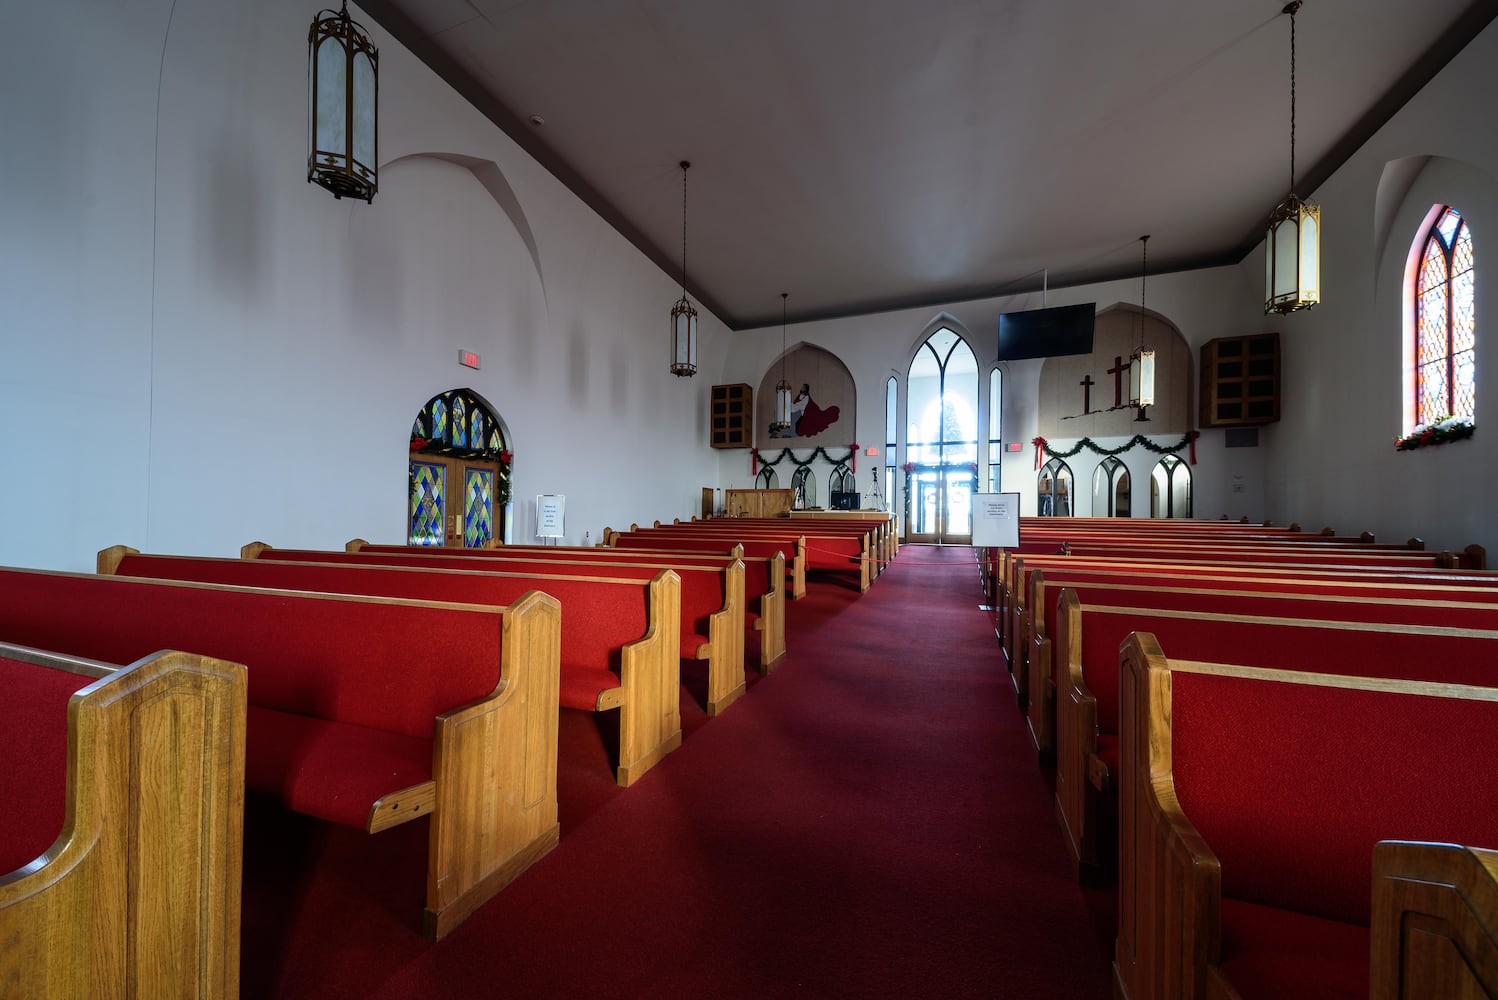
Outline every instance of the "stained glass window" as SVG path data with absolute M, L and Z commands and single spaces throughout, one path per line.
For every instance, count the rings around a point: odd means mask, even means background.
M 493 537 L 493 473 L 489 470 L 470 467 L 466 469 L 464 533 L 464 546 L 470 548 L 480 547 L 487 544 Z
M 464 399 L 460 397 L 455 397 L 452 402 L 452 444 L 456 447 L 462 448 L 467 446 L 467 425 Z
M 444 546 L 445 467 L 439 463 L 412 461 L 410 465 L 410 482 L 408 506 L 408 544 L 422 546 Z
M 432 416 L 432 432 L 431 439 L 435 441 L 444 441 L 447 436 L 447 407 L 445 401 L 439 397 L 430 404 Z
M 1415 327 L 1415 424 L 1426 427 L 1448 416 L 1474 418 L 1475 376 L 1475 280 L 1473 243 L 1466 221 L 1454 208 L 1445 207 L 1425 238 L 1414 293 Z

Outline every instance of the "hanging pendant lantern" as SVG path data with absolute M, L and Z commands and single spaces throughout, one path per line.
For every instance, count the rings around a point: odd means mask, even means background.
M 349 18 L 345 2 L 341 11 L 323 10 L 315 17 L 310 29 L 308 67 L 309 123 L 308 181 L 323 187 L 339 198 L 349 196 L 371 201 L 377 189 L 377 143 L 378 53 L 361 26 Z
M 1141 291 L 1138 345 L 1130 356 L 1129 374 L 1130 384 L 1130 405 L 1138 408 L 1137 421 L 1148 421 L 1147 408 L 1155 404 L 1155 351 L 1144 346 L 1143 339 L 1143 326 L 1145 315 L 1145 298 L 1147 274 L 1147 243 L 1149 235 L 1139 237 L 1142 245 Z
M 1265 312 L 1283 314 L 1315 306 L 1320 300 L 1320 206 L 1303 201 L 1294 193 L 1295 177 L 1295 16 L 1302 5 L 1302 0 L 1293 0 L 1283 8 L 1282 13 L 1289 14 L 1291 23 L 1291 64 L 1290 195 L 1271 212 L 1266 239 L 1266 277 Z
M 689 301 L 686 292 L 686 172 L 690 166 L 690 161 L 681 161 L 683 201 L 682 295 L 672 308 L 671 316 L 672 358 L 670 372 L 679 377 L 692 377 L 696 371 L 696 353 L 697 313 Z
M 786 378 L 785 365 L 785 354 L 786 304 L 789 293 L 782 293 L 782 342 L 781 377 L 776 387 L 775 417 L 772 426 L 772 437 L 776 433 L 783 433 L 789 430 L 791 426 L 792 387 Z

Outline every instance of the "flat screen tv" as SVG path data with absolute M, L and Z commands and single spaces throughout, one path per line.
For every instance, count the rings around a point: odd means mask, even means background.
M 999 319 L 997 360 L 1015 360 L 1092 353 L 1095 314 L 1095 302 L 1001 314 Z

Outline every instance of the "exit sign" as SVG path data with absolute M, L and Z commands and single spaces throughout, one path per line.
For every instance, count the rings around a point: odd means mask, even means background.
M 1022 444 L 1019 442 L 1011 442 L 1006 445 L 1006 450 L 1011 453 L 1020 452 L 1022 449 Z
M 477 370 L 480 369 L 480 357 L 477 353 L 465 350 L 459 350 L 458 355 L 459 364 L 466 367 Z

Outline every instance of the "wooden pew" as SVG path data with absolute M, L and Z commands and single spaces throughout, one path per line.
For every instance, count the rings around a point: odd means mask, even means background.
M 1127 565 L 1109 571 L 1086 569 L 1078 571 L 1065 566 L 1048 571 L 1036 569 L 1020 576 L 1029 595 L 1019 632 L 1028 652 L 1024 659 L 1029 685 L 1027 720 L 1034 744 L 1044 760 L 1054 749 L 1054 718 L 1057 681 L 1050 632 L 1055 628 L 1056 594 L 1061 587 L 1071 587 L 1082 600 L 1111 605 L 1291 617 L 1311 617 L 1489 629 L 1498 627 L 1498 590 L 1493 587 L 1439 587 L 1433 582 L 1396 583 L 1330 580 L 1307 574 L 1237 575 L 1225 572 L 1180 578 L 1152 575 Z M 1296 602 L 1294 606 L 1275 606 L 1286 599 Z
M 1114 961 L 1118 995 L 1135 998 L 1369 995 L 1374 849 L 1384 839 L 1482 844 L 1498 836 L 1498 787 L 1492 780 L 1492 762 L 1498 758 L 1498 689 L 1345 676 L 1165 659 L 1153 636 L 1136 632 L 1119 652 L 1125 723 L 1121 785 L 1120 922 Z M 1498 943 L 1489 924 L 1480 948 L 1490 952 Z
M 805 569 L 856 573 L 860 592 L 866 591 L 874 579 L 877 562 L 870 533 L 830 529 L 787 521 L 784 527 L 765 525 L 742 525 L 726 519 L 680 525 L 643 528 L 632 526 L 631 533 L 648 539 L 705 537 L 731 542 L 769 541 L 784 546 L 798 545 L 798 540 L 804 539 Z
M 253 560 L 143 555 L 126 546 L 115 546 L 98 553 L 98 571 L 150 578 L 415 600 L 436 599 L 504 606 L 536 590 L 560 601 L 562 611 L 559 642 L 560 706 L 590 712 L 619 711 L 620 734 L 617 782 L 629 786 L 681 744 L 678 674 L 680 579 L 673 571 L 660 571 L 643 580 L 577 576 L 481 573 L 416 566 L 404 568 L 346 563 L 302 563 L 269 559 L 270 551 Z
M 0 644 L 0 843 L 0 993 L 7 997 L 237 997 L 239 984 L 239 946 L 245 753 L 246 676 L 242 665 L 176 651 L 153 654 L 124 667 Z
M 784 618 L 785 582 L 785 559 L 778 551 L 771 557 L 588 547 L 502 545 L 492 549 L 447 549 L 373 544 L 357 538 L 346 543 L 345 552 L 388 555 L 428 554 L 500 564 L 507 561 L 542 560 L 554 563 L 612 566 L 622 562 L 661 569 L 730 568 L 736 559 L 743 563 L 743 615 L 745 627 L 761 634 L 758 669 L 767 674 L 785 653 Z M 271 547 L 256 541 L 240 549 L 243 557 L 254 558 Z M 316 550 L 294 550 L 310 553 L 300 561 L 319 561 L 310 554 Z M 690 623 L 684 610 L 683 627 L 684 635 Z
M 374 833 L 431 814 L 424 934 L 437 940 L 557 843 L 556 765 L 558 710 L 559 609 L 555 599 L 532 592 L 508 607 L 382 599 L 7 568 L 0 570 L 0 633 L 21 643 L 109 662 L 128 662 L 162 647 L 188 648 L 248 665 L 247 784 L 300 812 Z
M 1385 841 L 1374 849 L 1370 1000 L 1419 1000 L 1426 997 L 1498 997 L 1498 943 L 1493 940 L 1498 923 L 1498 852 L 1450 844 Z
M 719 555 L 735 553 L 741 556 L 757 556 L 772 557 L 778 554 L 785 560 L 789 583 L 789 597 L 794 600 L 806 596 L 806 582 L 807 556 L 804 537 L 799 537 L 789 544 L 781 542 L 708 535 L 692 536 L 645 535 L 604 528 L 609 548 L 642 550 L 657 552 L 709 553 Z
M 1498 682 L 1498 631 L 1435 625 L 1223 614 L 1084 604 L 1065 587 L 1058 596 L 1056 662 L 1058 671 L 1056 792 L 1058 813 L 1074 865 L 1091 866 L 1098 862 L 1096 826 L 1102 803 L 1117 787 L 1121 718 L 1116 661 L 1119 644 L 1133 631 L 1149 631 L 1185 660 L 1233 660 L 1248 665 L 1326 673 L 1353 673 L 1390 679 L 1481 685 Z

